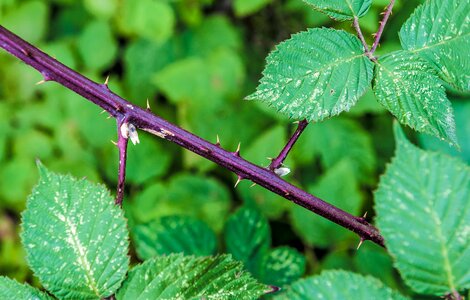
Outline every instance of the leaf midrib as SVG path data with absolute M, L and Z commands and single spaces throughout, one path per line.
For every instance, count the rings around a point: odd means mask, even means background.
M 470 35 L 470 32 L 465 34 L 457 36 L 456 37 L 440 41 L 440 42 L 419 48 L 415 49 L 406 49 L 409 51 L 413 53 L 418 53 L 422 51 L 428 50 L 442 45 L 446 45 L 446 44 L 455 42 Z

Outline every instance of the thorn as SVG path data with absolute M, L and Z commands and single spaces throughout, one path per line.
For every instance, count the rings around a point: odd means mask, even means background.
M 272 288 L 265 293 L 266 294 L 268 294 L 275 293 L 281 290 L 281 288 L 273 285 L 271 285 L 268 287 Z
M 365 219 L 367 217 L 368 211 L 366 211 L 363 216 L 362 218 Z
M 235 189 L 238 185 L 244 178 L 239 175 L 237 175 L 237 180 L 234 186 Z
M 299 121 L 294 121 L 293 124 L 299 124 L 301 122 Z
M 104 84 L 107 88 L 108 87 L 109 79 L 109 75 L 108 75 L 105 80 Z
M 287 191 L 283 191 L 285 196 L 286 196 L 286 197 L 290 195 L 291 194 Z
M 250 185 L 250 189 L 251 188 L 257 185 L 258 184 L 254 183 Z
M 149 100 L 147 97 L 146 104 L 146 110 L 150 112 L 151 110 L 149 102 Z
M 268 160 L 273 161 L 275 159 L 271 157 L 266 157 Z
M 44 79 L 39 81 L 34 85 L 40 85 L 48 81 Z
M 115 146 L 119 146 L 118 145 L 115 141 L 111 140 L 111 144 L 112 142 Z
M 234 153 L 235 156 L 240 157 L 240 150 L 241 144 L 239 141 L 236 151 Z
M 220 140 L 218 135 L 217 133 L 216 140 L 216 146 L 219 146 L 220 148 Z
M 360 240 L 360 241 L 356 249 L 356 250 L 360 250 L 359 249 L 363 243 L 365 239 L 361 237 Z
M 108 119 L 112 118 L 112 115 L 110 113 L 107 118 Z
M 102 114 L 108 112 L 105 110 L 103 110 L 99 113 Z

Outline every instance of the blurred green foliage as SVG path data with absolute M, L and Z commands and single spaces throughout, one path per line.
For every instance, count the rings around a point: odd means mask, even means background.
M 214 143 L 219 134 L 223 148 L 233 151 L 241 141 L 241 156 L 263 166 L 270 164 L 266 157 L 276 156 L 296 126 L 291 121 L 260 103 L 243 101 L 243 97 L 253 92 L 263 68 L 265 55 L 279 42 L 308 27 L 331 26 L 353 32 L 349 23 L 336 23 L 297 0 L 174 0 L 99 0 L 0 0 L 0 24 L 72 68 L 99 82 L 110 76 L 110 89 L 137 105 L 144 106 L 147 100 L 155 113 Z M 267 266 L 280 257 L 293 261 L 307 260 L 307 274 L 318 273 L 323 269 L 342 268 L 376 276 L 390 286 L 405 290 L 392 266 L 391 259 L 384 250 L 367 243 L 356 253 L 358 238 L 344 229 L 313 214 L 249 182 L 243 182 L 234 190 L 235 176 L 212 163 L 176 146 L 141 132 L 141 144 L 129 148 L 127 192 L 124 205 L 131 229 L 151 222 L 157 229 L 165 225 L 161 218 L 190 218 L 195 222 L 205 222 L 204 232 L 213 232 L 220 239 L 231 213 L 241 206 L 256 207 L 271 224 L 271 251 L 261 263 Z M 26 266 L 18 238 L 18 227 L 26 199 L 38 177 L 34 161 L 39 158 L 50 170 L 105 183 L 112 190 L 116 184 L 118 155 L 116 147 L 109 141 L 116 139 L 115 122 L 91 103 L 55 83 L 34 84 L 42 79 L 39 73 L 2 51 L 0 55 L 0 274 L 36 283 Z M 372 93 L 367 92 L 351 111 L 331 120 L 309 126 L 285 163 L 292 171 L 287 180 L 356 215 L 369 211 L 368 220 L 372 218 L 372 193 L 394 148 L 390 116 L 376 102 Z M 434 138 L 422 135 L 415 138 L 423 147 L 448 152 L 470 163 L 470 103 L 468 95 L 452 94 L 461 152 L 457 152 Z M 399 48 L 397 31 L 419 1 L 398 1 L 378 52 Z M 371 42 L 387 0 L 375 0 L 371 9 L 361 22 L 367 41 Z M 259 278 L 276 277 L 274 272 L 264 268 Z M 214 251 L 216 245 L 210 244 L 204 253 Z

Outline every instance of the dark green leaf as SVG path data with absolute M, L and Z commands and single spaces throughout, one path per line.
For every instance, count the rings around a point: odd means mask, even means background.
M 279 247 L 272 250 L 264 256 L 259 268 L 259 276 L 262 282 L 270 285 L 279 286 L 279 287 L 288 285 L 299 278 L 305 273 L 306 265 L 305 257 L 295 249 L 288 247 Z
M 184 216 L 167 216 L 145 224 L 137 225 L 133 230 L 133 238 L 135 242 L 137 253 L 142 260 L 145 260 L 158 255 L 165 255 L 173 253 L 182 253 L 186 255 L 193 255 L 200 256 L 211 255 L 215 253 L 217 246 L 217 241 L 214 232 L 203 222 L 192 217 Z

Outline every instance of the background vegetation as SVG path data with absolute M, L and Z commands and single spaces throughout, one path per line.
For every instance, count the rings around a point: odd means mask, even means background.
M 0 23 L 20 36 L 70 67 L 102 83 L 109 74 L 111 90 L 143 107 L 148 99 L 153 112 L 213 142 L 219 134 L 223 148 L 235 150 L 240 141 L 242 156 L 260 165 L 268 165 L 267 157 L 276 156 L 295 127 L 290 120 L 255 101 L 242 101 L 243 97 L 253 92 L 263 69 L 265 56 L 278 43 L 292 34 L 310 27 L 330 26 L 354 32 L 348 23 L 337 23 L 314 11 L 299 0 L 166 0 L 82 0 L 0 0 Z M 171 223 L 177 224 L 182 215 L 191 216 L 211 242 L 200 254 L 236 251 L 229 239 L 238 233 L 226 231 L 226 224 L 234 223 L 250 207 L 258 209 L 262 231 L 260 245 L 287 257 L 297 269 L 281 286 L 303 275 L 318 273 L 322 270 L 341 268 L 375 276 L 391 287 L 409 293 L 393 268 L 391 259 L 383 249 L 367 242 L 357 251 L 358 238 L 353 234 L 259 187 L 250 188 L 251 182 L 243 182 L 233 190 L 236 176 L 189 152 L 141 132 L 141 144 L 129 147 L 127 190 L 124 206 L 133 237 L 144 237 L 149 228 L 154 232 Z M 27 196 L 39 178 L 34 159 L 39 159 L 51 170 L 104 183 L 113 191 L 117 177 L 117 149 L 109 140 L 116 140 L 115 123 L 93 105 L 72 92 L 54 83 L 35 86 L 42 76 L 2 50 L 0 54 L 0 274 L 36 283 L 26 264 L 18 233 L 20 218 Z M 326 122 L 310 125 L 285 163 L 292 171 L 286 179 L 353 214 L 373 216 L 372 193 L 394 150 L 391 115 L 378 105 L 369 91 L 351 111 Z M 470 97 L 450 91 L 455 113 L 461 153 L 432 137 L 411 133 L 412 139 L 425 149 L 441 149 L 470 163 Z M 399 49 L 397 31 L 420 1 L 397 1 L 378 52 Z M 388 1 L 375 0 L 370 12 L 360 21 L 368 42 L 377 28 L 381 13 Z M 133 261 L 151 256 L 143 245 L 138 245 Z M 270 284 L 275 279 L 260 271 L 255 276 Z M 179 250 L 162 247 L 160 254 Z M 246 261 L 248 269 L 258 269 Z M 245 209 L 237 212 L 244 203 Z

